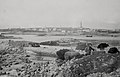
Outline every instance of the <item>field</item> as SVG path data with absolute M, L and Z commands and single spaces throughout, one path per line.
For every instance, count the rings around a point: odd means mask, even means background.
M 105 42 L 109 44 L 111 48 L 112 47 L 114 46 L 117 47 L 119 50 L 120 48 L 120 43 L 119 39 L 115 40 L 109 39 L 110 40 L 104 39 L 88 39 L 91 37 L 83 37 L 87 39 L 83 39 L 82 37 L 64 38 L 62 37 L 64 36 L 59 36 L 63 38 L 60 38 L 58 40 L 58 36 L 53 39 L 53 37 L 49 37 L 53 40 L 52 41 L 56 43 L 57 41 L 57 45 L 50 42 L 48 46 L 47 44 L 48 43 L 48 37 L 47 40 L 47 41 L 44 39 L 46 41 L 42 41 L 40 42 L 39 40 L 44 37 L 45 37 L 45 36 L 35 37 L 34 35 L 34 41 L 36 38 L 38 41 L 35 42 L 41 43 L 44 42 L 47 42 L 47 43 L 45 43 L 46 45 L 40 45 L 40 47 L 32 47 L 26 44 L 27 42 L 28 44 L 29 40 L 25 41 L 19 40 L 21 41 L 15 41 L 15 40 L 11 43 L 7 40 L 1 41 L 0 46 L 1 55 L 0 62 L 1 60 L 0 69 L 0 76 L 3 77 L 3 76 L 10 77 L 30 77 L 28 76 L 35 77 L 53 77 L 51 76 L 58 77 L 62 77 L 61 74 L 65 76 L 66 77 L 77 77 L 78 73 L 72 70 L 69 68 L 74 68 L 74 70 L 79 70 L 84 69 L 84 71 L 87 69 L 91 70 L 90 72 L 86 73 L 82 71 L 81 70 L 81 75 L 78 77 L 113 77 L 117 77 L 118 74 L 119 75 L 119 66 L 113 71 L 110 73 L 105 73 L 105 71 L 99 72 L 98 72 L 93 69 L 93 67 L 94 65 L 90 63 L 92 67 L 88 68 L 80 67 L 79 69 L 75 69 L 77 68 L 72 66 L 75 65 L 74 62 L 79 61 L 80 61 L 80 64 L 84 64 L 82 65 L 88 64 L 84 62 L 84 59 L 91 59 L 90 61 L 94 60 L 92 58 L 94 58 L 101 55 L 94 55 L 89 58 L 82 58 L 81 60 L 73 59 L 67 62 L 61 61 L 62 60 L 56 62 L 56 58 L 57 58 L 56 52 L 61 49 L 71 49 L 75 51 L 78 51 L 76 50 L 75 50 L 78 43 L 92 42 L 93 46 L 97 50 L 96 46 L 102 42 Z M 62 63 L 63 65 L 61 66 L 57 66 Z M 69 70 L 73 71 L 73 73 L 69 71 L 67 70 Z M 22 40 L 26 40 L 25 37 L 23 37 L 24 39 Z M 66 72 L 66 76 L 64 73 L 61 72 Z M 104 58 L 102 59 L 108 59 L 106 58 L 108 57 Z M 25 36 L 28 38 L 30 37 Z M 80 52 L 81 54 L 83 53 L 81 52 Z M 108 60 L 107 60 L 108 62 L 110 61 Z M 32 37 L 33 37 L 33 36 L 29 36 Z M 108 69 L 107 67 L 106 69 Z M 92 71 L 94 70 L 94 72 Z M 114 72 L 114 76 L 113 74 Z M 118 61 L 119 63 L 119 60 Z M 100 75 L 102 76 L 99 76 Z

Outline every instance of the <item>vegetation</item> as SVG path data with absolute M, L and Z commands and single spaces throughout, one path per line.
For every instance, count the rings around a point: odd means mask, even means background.
M 42 57 L 39 61 L 36 61 L 36 62 L 31 59 L 32 55 L 28 55 L 21 44 L 23 44 L 24 43 L 17 42 L 13 41 L 15 42 L 10 42 L 8 43 L 4 42 L 0 44 L 0 47 L 2 47 L 3 44 L 5 48 L 0 48 L 0 76 L 3 77 L 3 76 L 10 77 L 120 77 L 120 55 L 118 54 L 98 54 L 85 56 L 81 58 L 77 59 L 74 58 L 66 62 L 67 61 L 60 60 L 46 61 L 42 61 Z M 39 55 L 38 53 L 36 54 L 40 56 L 42 55 L 46 56 L 50 56 L 48 55 L 54 56 L 53 54 L 43 53 L 42 53 Z M 18 43 L 20 44 L 17 44 Z

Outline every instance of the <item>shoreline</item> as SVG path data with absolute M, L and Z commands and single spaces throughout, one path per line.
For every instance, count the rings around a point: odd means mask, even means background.
M 10 44 L 9 41 L 7 42 L 0 43 L 0 47 L 4 47 L 3 49 L 5 53 L 3 53 L 1 60 L 2 58 L 2 62 L 1 66 L 2 64 L 1 68 L 4 69 L 0 71 L 2 71 L 1 76 L 4 75 L 13 75 L 17 77 L 20 77 L 18 76 L 20 73 L 21 77 L 23 73 L 24 74 L 23 77 L 29 75 L 29 74 L 24 72 L 29 72 L 31 75 L 31 73 L 35 72 L 30 70 L 32 69 L 33 70 L 37 70 L 40 68 L 38 67 L 43 68 L 36 73 L 40 75 L 42 74 L 46 74 L 48 72 L 44 71 L 47 69 L 51 69 L 49 70 L 54 73 L 55 72 L 58 68 L 59 67 L 60 69 L 63 67 L 61 66 L 57 66 L 56 57 L 56 53 L 58 50 L 63 49 L 61 47 L 66 47 L 64 46 L 59 46 L 60 48 L 60 49 L 56 46 L 48 46 L 40 45 L 40 47 L 29 47 L 29 44 L 27 48 L 23 47 L 20 47 L 24 45 L 25 47 L 24 43 L 28 43 L 32 41 L 13 41 L 11 40 Z M 65 42 L 69 44 L 70 42 L 74 42 L 75 43 L 80 41 L 80 39 L 63 39 L 58 41 L 63 42 Z M 71 62 L 72 60 L 74 65 L 74 61 L 79 60 L 76 62 L 81 61 L 80 59 L 84 60 L 85 57 L 79 59 L 74 60 L 74 59 L 69 61 Z M 58 60 L 58 64 L 65 63 L 63 62 L 62 62 Z M 65 65 L 67 66 L 63 66 L 65 69 L 68 66 L 72 67 L 69 65 Z M 95 58 L 93 57 L 98 55 L 90 55 L 93 56 L 92 60 L 89 61 L 91 61 Z M 88 41 L 94 42 L 96 41 L 92 41 L 90 40 Z M 98 41 L 98 43 L 101 43 L 101 41 Z M 47 76 L 48 75 L 52 75 L 48 73 Z M 86 67 L 82 67 L 80 68 L 84 68 Z M 84 42 L 86 42 L 85 39 Z M 102 66 L 101 64 L 100 68 Z M 61 71 L 65 70 L 64 69 L 62 70 Z M 108 41 L 111 42 L 113 41 Z M 39 42 L 34 42 L 37 43 Z M 71 47 L 70 45 L 69 48 Z M 91 58 L 86 58 L 89 59 Z M 66 63 L 68 64 L 67 61 Z M 41 72 L 43 73 L 38 73 Z M 100 56 L 99 54 L 98 56 Z M 104 59 L 103 57 L 102 59 Z M 85 64 L 87 64 L 86 62 Z M 53 71 L 54 69 L 55 71 Z M 108 61 L 109 63 L 109 60 Z M 47 64 L 49 65 L 46 65 Z M 76 71 L 76 68 L 75 69 Z M 19 70 L 21 71 L 18 71 Z M 45 72 L 42 72 L 43 71 Z

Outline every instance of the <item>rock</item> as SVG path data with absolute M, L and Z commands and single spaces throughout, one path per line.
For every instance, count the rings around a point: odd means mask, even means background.
M 61 66 L 64 62 L 64 61 L 60 59 L 56 59 L 56 62 L 57 66 Z
M 65 77 L 63 75 L 63 71 L 62 71 L 55 77 Z
M 4 70 L 3 69 L 0 65 L 0 70 Z
M 111 47 L 108 52 L 109 53 L 113 54 L 120 53 L 120 51 L 115 47 Z
M 58 59 L 65 60 L 64 56 L 66 52 L 71 51 L 68 49 L 60 49 L 60 50 L 56 52 L 57 56 Z
M 85 50 L 86 46 L 87 48 L 86 43 L 78 43 L 76 49 L 77 50 L 83 50 L 81 51 Z
M 31 42 L 28 44 L 32 46 L 30 47 L 40 47 L 40 43 Z
M 47 45 L 54 46 L 58 46 L 59 45 L 58 41 L 44 41 L 46 42 L 41 42 L 40 45 Z
M 113 54 L 115 55 L 111 54 L 95 54 L 97 55 L 92 55 L 86 56 L 80 59 L 75 60 L 75 61 L 68 66 L 67 67 L 67 68 L 61 71 L 65 72 L 63 73 L 64 77 L 69 77 L 67 76 L 72 77 L 85 77 L 90 74 L 93 73 L 99 72 L 103 73 L 101 72 L 109 73 L 115 70 L 119 67 L 120 67 L 119 63 L 120 65 L 120 54 Z
M 26 57 L 30 57 L 30 55 L 26 55 Z
M 94 51 L 93 50 L 92 55 L 102 54 L 105 54 L 106 52 L 102 50 L 103 51 Z
M 85 55 L 83 55 L 78 52 L 66 52 L 64 56 L 65 60 L 68 61 L 66 60 L 71 60 L 73 58 L 81 58 Z
M 14 70 L 12 70 L 8 73 L 10 73 L 10 75 L 17 76 L 18 75 L 16 70 L 12 69 Z

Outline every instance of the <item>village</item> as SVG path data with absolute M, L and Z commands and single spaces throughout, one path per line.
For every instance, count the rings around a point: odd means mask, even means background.
M 0 77 L 120 77 L 120 7 L 120 0 L 0 0 Z
M 75 36 L 86 35 L 86 37 L 91 37 L 95 35 L 96 36 L 104 36 L 119 37 L 120 35 L 120 29 L 98 29 L 84 28 L 82 24 L 82 23 L 81 21 L 80 27 L 72 28 L 74 27 L 48 27 L 34 28 L 12 28 L 4 29 L 0 29 L 1 34 L 4 34 L 2 35 L 7 34 L 12 34 L 27 35 L 33 35 L 44 36 L 48 35 L 49 36 Z

